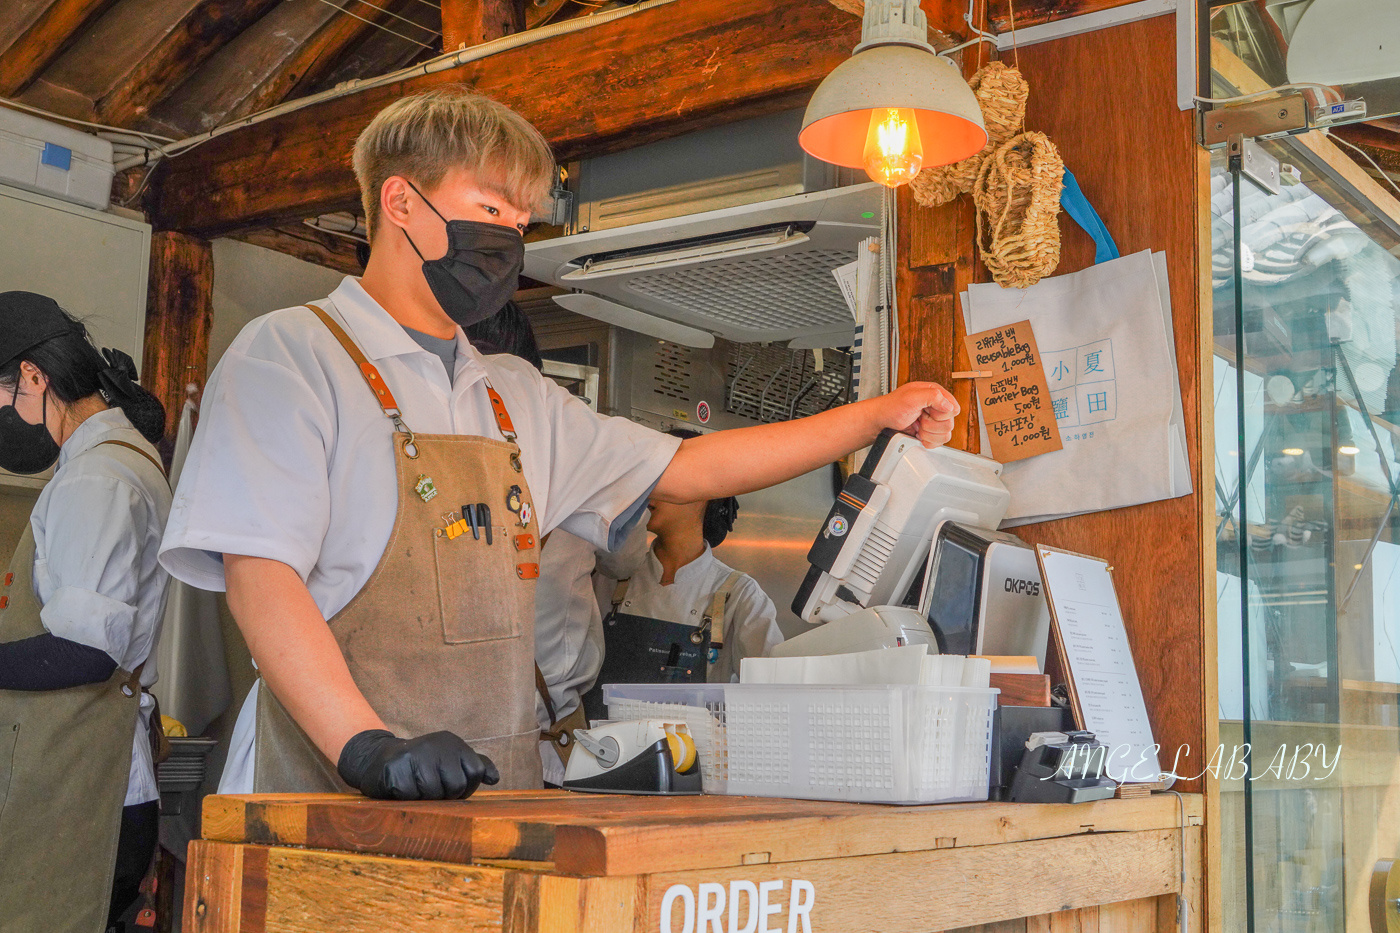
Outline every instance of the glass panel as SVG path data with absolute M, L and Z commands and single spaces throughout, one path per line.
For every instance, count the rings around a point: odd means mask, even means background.
M 1399 32 L 1400 5 L 1391 0 L 1246 0 L 1229 5 L 1212 4 L 1209 23 L 1211 69 L 1224 77 L 1230 93 L 1244 93 L 1289 83 L 1317 82 L 1336 89 L 1332 100 L 1364 100 L 1366 111 L 1336 122 L 1347 123 L 1400 114 L 1400 58 L 1390 40 Z M 1320 102 L 1323 95 L 1313 97 L 1314 104 Z
M 1246 931 L 1252 902 L 1253 930 L 1282 932 L 1369 931 L 1368 890 L 1374 862 L 1400 856 L 1400 520 L 1397 503 L 1400 372 L 1397 365 L 1400 253 L 1395 220 L 1382 218 L 1319 170 L 1300 144 L 1280 141 L 1264 144 L 1273 156 L 1302 168 L 1302 182 L 1271 193 L 1229 173 L 1222 150 L 1214 156 L 1212 186 L 1219 665 L 1225 929 Z M 1230 768 L 1233 748 L 1252 741 L 1251 773 Z M 1237 338 L 1242 330 L 1244 353 L 1238 367 Z M 1237 193 L 1240 249 L 1235 256 Z

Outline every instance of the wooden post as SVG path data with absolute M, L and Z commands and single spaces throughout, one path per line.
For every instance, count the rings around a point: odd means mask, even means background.
M 443 50 L 449 51 L 472 46 L 524 30 L 525 25 L 524 6 L 522 0 L 441 0 Z
M 192 384 L 202 389 L 207 374 L 209 339 L 212 322 L 212 294 L 213 272 L 212 249 L 208 241 L 177 232 L 163 231 L 152 235 L 142 383 L 161 400 L 166 409 L 166 434 L 159 448 L 169 466 L 180 414 L 186 398 L 186 386 Z

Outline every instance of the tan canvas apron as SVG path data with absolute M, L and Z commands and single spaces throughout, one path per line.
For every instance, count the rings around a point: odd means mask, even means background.
M 8 933 L 100 933 L 106 926 L 122 812 L 129 781 L 134 731 L 140 706 L 140 665 L 135 672 L 117 670 L 106 682 L 52 691 L 0 691 L 0 929 Z M 0 643 L 45 634 L 40 615 L 42 605 L 34 594 L 32 572 L 36 551 L 31 525 L 26 527 L 0 589 Z M 144 451 L 116 440 L 102 443 L 126 448 L 155 464 Z
M 328 622 L 358 687 L 389 730 L 404 738 L 444 730 L 457 734 L 498 766 L 502 788 L 533 788 L 542 785 L 534 702 L 534 581 L 538 574 L 537 526 L 510 418 L 498 393 L 486 384 L 504 441 L 472 436 L 414 434 L 405 426 L 388 386 L 341 326 L 318 307 L 311 307 L 356 363 L 396 431 L 393 439 L 397 478 L 397 511 L 393 529 L 378 565 L 360 592 Z M 263 681 L 258 691 L 254 786 L 258 793 L 347 790 L 333 765 L 295 723 Z M 491 535 L 447 534 L 464 506 L 484 502 L 491 511 Z

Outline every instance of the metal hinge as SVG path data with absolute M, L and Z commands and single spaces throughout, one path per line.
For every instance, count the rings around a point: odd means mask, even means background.
M 1267 139 L 1305 131 L 1309 128 L 1308 107 L 1305 97 L 1299 94 L 1285 96 L 1231 106 L 1219 106 L 1201 113 L 1201 141 L 1206 148 L 1216 148 L 1226 145 L 1233 135 L 1256 139 Z

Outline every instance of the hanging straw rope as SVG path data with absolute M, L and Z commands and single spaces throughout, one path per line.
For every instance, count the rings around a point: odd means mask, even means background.
M 1024 78 L 1018 70 L 1001 62 L 990 62 L 977 71 L 969 83 L 980 105 L 989 139 L 987 145 L 976 154 L 954 164 L 924 170 L 910 182 L 911 192 L 920 205 L 931 207 L 946 203 L 971 190 L 984 160 L 1023 127 L 1029 88 Z
M 998 285 L 1025 289 L 1056 269 L 1060 256 L 1059 214 L 1064 164 L 1055 146 L 1044 133 L 1028 132 L 1011 138 L 984 161 L 972 192 L 977 209 L 977 239 L 982 258 Z

